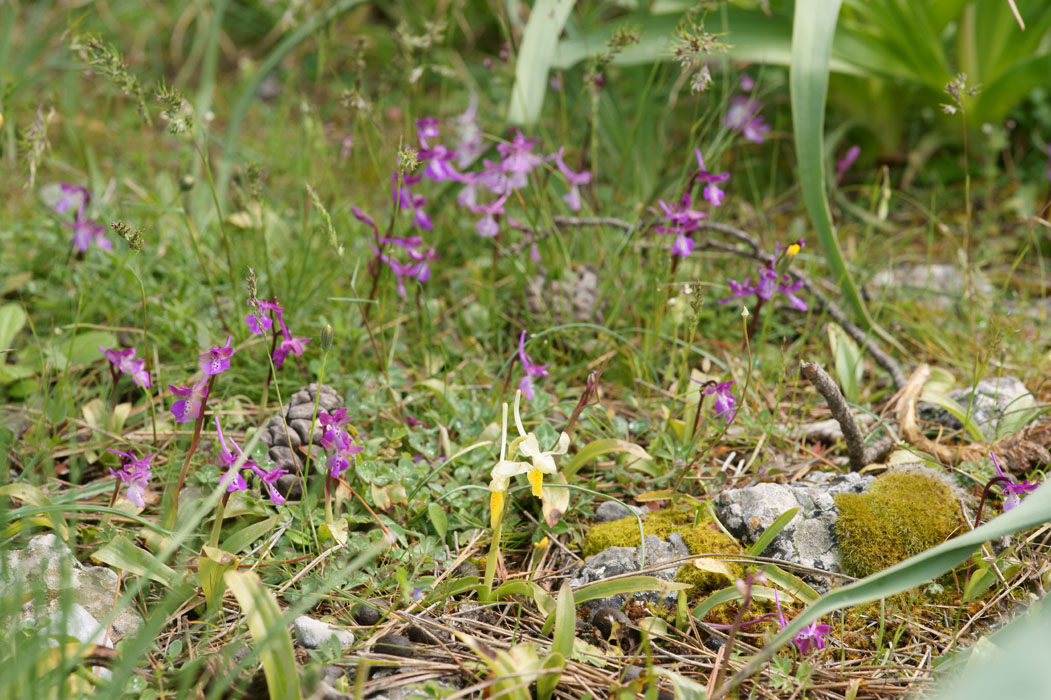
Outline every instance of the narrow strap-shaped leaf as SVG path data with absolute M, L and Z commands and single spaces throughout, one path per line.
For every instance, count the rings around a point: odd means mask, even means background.
M 558 40 L 576 0 L 536 0 L 526 25 L 515 67 L 515 81 L 512 91 L 508 116 L 509 123 L 527 125 L 535 123 L 540 115 L 547 86 L 547 77 L 558 46 Z
M 872 322 L 843 258 L 833 225 L 825 187 L 823 134 L 831 49 L 842 0 L 797 0 L 794 14 L 790 87 L 794 134 L 803 198 L 832 277 L 837 283 L 857 322 L 865 327 L 872 327 Z

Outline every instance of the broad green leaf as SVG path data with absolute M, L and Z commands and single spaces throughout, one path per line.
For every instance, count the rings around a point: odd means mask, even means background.
M 765 645 L 734 678 L 734 682 L 739 682 L 757 671 L 761 665 L 809 624 L 836 610 L 870 602 L 900 593 L 935 579 L 967 560 L 984 542 L 1043 524 L 1051 520 L 1051 482 L 1047 482 L 1025 498 L 1019 505 L 977 528 L 888 568 L 846 586 L 831 590 L 805 609 L 782 631 Z
M 977 568 L 965 587 L 963 594 L 963 602 L 969 602 L 979 597 L 994 584 L 999 580 L 996 572 L 993 568 L 994 564 L 982 561 L 976 562 Z M 1004 579 L 1008 579 L 1015 575 L 1020 568 L 1020 564 L 1016 562 L 1011 562 L 1002 567 L 996 567 Z
M 52 338 L 43 345 L 44 357 L 59 371 L 65 371 L 71 366 L 87 364 L 98 361 L 102 363 L 105 359 L 98 347 L 113 348 L 117 343 L 116 337 L 112 333 L 99 331 L 90 331 L 79 333 L 74 337 L 64 334 Z
M 925 386 L 918 400 L 933 404 L 945 410 L 959 420 L 973 441 L 982 442 L 985 438 L 981 429 L 974 420 L 972 416 L 968 416 L 966 408 L 962 406 L 948 395 L 935 390 L 931 390 Z
M 563 467 L 562 472 L 568 478 L 575 474 L 584 464 L 601 455 L 615 452 L 630 454 L 640 459 L 653 460 L 652 456 L 643 448 L 636 444 L 622 440 L 611 438 L 594 440 L 584 447 Z
M 234 554 L 238 554 L 264 535 L 274 531 L 279 522 L 284 518 L 280 515 L 274 515 L 258 522 L 244 527 L 229 537 L 223 544 L 223 549 Z
M 737 590 L 735 586 L 730 586 L 712 594 L 693 609 L 691 613 L 696 619 L 701 620 L 717 606 L 733 601 L 742 600 L 742 596 Z M 765 600 L 775 602 L 775 593 L 773 588 L 762 586 L 753 586 L 751 593 L 753 600 Z
M 448 526 L 446 513 L 440 504 L 432 502 L 427 507 L 428 516 L 439 537 L 443 540 L 447 533 Z
M 224 577 L 227 586 L 235 596 L 243 612 L 263 666 L 269 692 L 271 700 L 301 700 L 301 693 L 298 678 L 298 671 L 291 639 L 280 609 L 272 594 L 267 590 L 254 572 L 233 570 L 226 573 Z
M 781 514 L 763 533 L 747 551 L 750 556 L 760 556 L 767 547 L 777 536 L 788 525 L 798 512 L 799 508 L 795 507 Z
M 569 15 L 575 4 L 575 0 L 536 0 L 530 12 L 516 61 L 515 74 L 508 114 L 508 121 L 513 124 L 528 125 L 534 124 L 540 116 L 548 83 L 548 76 L 559 39 Z
M 147 577 L 171 589 L 175 589 L 181 582 L 181 578 L 178 573 L 163 563 L 151 553 L 139 547 L 122 535 L 117 535 L 103 547 L 91 555 L 92 560 L 104 563 L 131 574 Z
M 564 671 L 566 655 L 556 651 L 548 654 L 541 663 L 539 675 L 536 682 L 536 692 L 537 700 L 549 700 L 558 684 Z
M 860 400 L 860 387 L 864 369 L 862 352 L 855 342 L 846 333 L 839 325 L 830 323 L 827 327 L 831 352 L 834 359 L 834 367 L 837 380 L 847 401 L 857 404 Z
M 691 587 L 689 583 L 675 582 L 670 582 L 651 576 L 631 576 L 620 578 L 601 581 L 581 587 L 574 592 L 574 599 L 577 605 L 593 600 L 605 598 L 617 595 L 649 591 L 669 592 L 681 590 L 687 590 Z
M 33 506 L 40 507 L 52 506 L 52 502 L 37 486 L 24 482 L 16 482 L 0 487 L 0 495 L 16 499 Z M 59 537 L 66 543 L 70 543 L 70 533 L 66 521 L 61 512 L 56 511 L 30 518 L 33 522 L 37 522 L 53 529 Z M 7 528 L 12 532 L 2 534 L 6 537 L 21 530 L 22 526 L 17 522 Z
M 830 56 L 841 0 L 797 0 L 794 14 L 790 87 L 795 146 L 800 174 L 800 184 L 807 211 L 815 230 L 832 279 L 839 287 L 853 313 L 855 321 L 866 328 L 873 325 L 843 258 L 834 228 L 825 188 L 824 127 Z
M 26 315 L 20 304 L 9 303 L 0 307 L 0 352 L 11 348 L 14 339 L 24 326 L 27 320 Z M 1 353 L 0 358 L 5 357 Z
M 573 641 L 575 634 L 576 617 L 573 591 L 569 585 L 568 580 L 564 580 L 559 592 L 556 605 L 554 634 L 552 640 L 552 651 L 568 658 L 572 655 Z
M 224 576 L 227 571 L 235 569 L 239 561 L 237 557 L 230 553 L 214 547 L 204 546 L 203 555 L 198 558 L 198 581 L 205 595 L 207 608 L 210 611 L 216 610 L 226 589 Z

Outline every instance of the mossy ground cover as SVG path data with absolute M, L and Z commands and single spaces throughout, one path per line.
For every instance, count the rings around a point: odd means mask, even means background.
M 0 568 L 39 534 L 55 534 L 84 566 L 104 566 L 121 577 L 112 597 L 144 620 L 138 633 L 82 643 L 22 618 L 30 590 L 0 596 L 0 698 L 221 698 L 240 685 L 261 697 L 307 697 L 320 686 L 360 698 L 410 682 L 431 681 L 431 695 L 546 694 L 542 663 L 560 668 L 555 697 L 629 697 L 649 683 L 682 694 L 682 678 L 714 691 L 781 627 L 770 599 L 755 600 L 739 619 L 733 597 L 699 618 L 691 610 L 767 565 L 721 531 L 703 504 L 728 488 L 847 469 L 844 442 L 810 430 L 830 409 L 797 369 L 803 359 L 824 364 L 876 438 L 896 430 L 894 377 L 873 351 L 884 350 L 899 367 L 937 366 L 929 392 L 1014 374 L 1033 396 L 1004 426 L 1044 420 L 1051 393 L 1047 148 L 1051 127 L 1046 93 L 1019 96 L 1007 120 L 984 124 L 933 114 L 939 98 L 902 90 L 903 127 L 874 135 L 844 103 L 852 93 L 837 74 L 827 119 L 827 186 L 840 244 L 873 325 L 849 310 L 799 193 L 787 68 L 743 63 L 717 46 L 716 15 L 627 15 L 622 3 L 576 3 L 559 38 L 570 44 L 613 21 L 589 59 L 555 66 L 534 85 L 546 98 L 537 118 L 512 130 L 508 117 L 529 58 L 525 3 L 151 3 L 0 3 L 0 536 Z M 1046 526 L 976 553 L 968 563 L 899 599 L 830 615 L 826 649 L 788 648 L 737 692 L 768 697 L 887 697 L 934 681 L 932 666 L 1026 607 L 1046 588 Z M 605 499 L 680 504 L 645 516 L 647 534 L 681 533 L 692 555 L 726 556 L 730 576 L 688 567 L 684 607 L 631 618 L 649 634 L 633 649 L 606 647 L 592 630 L 552 622 L 563 584 L 583 558 L 610 545 L 638 545 L 636 520 L 595 526 L 592 513 Z M 958 533 L 1001 512 L 1003 486 L 1040 482 L 1047 464 L 1034 464 L 982 492 L 997 472 L 985 458 L 935 465 L 967 494 L 963 508 L 945 486 L 874 463 L 878 487 L 840 502 L 845 561 L 856 576 L 879 570 Z M 294 646 L 289 629 L 301 613 L 353 630 L 353 645 Z M 928 290 L 926 278 L 875 286 L 876 273 L 931 263 L 951 265 L 961 285 Z M 926 436 L 947 446 L 975 445 L 972 433 L 923 424 Z M 803 614 L 787 576 L 758 585 L 779 590 L 786 619 Z M 69 593 L 30 576 L 40 603 L 69 606 Z M 391 654 L 390 633 L 420 638 L 410 662 Z M 307 386 L 328 384 L 338 403 L 316 409 Z M 378 598 L 379 621 L 362 622 L 354 606 Z M 902 442 L 887 463 L 925 458 Z M 659 38 L 674 46 L 644 60 Z M 378 666 L 415 673 L 383 677 Z

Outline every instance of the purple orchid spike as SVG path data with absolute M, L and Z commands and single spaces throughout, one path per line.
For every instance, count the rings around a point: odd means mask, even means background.
M 257 314 L 249 314 L 245 319 L 250 332 L 261 335 L 272 328 L 274 318 L 281 318 L 283 313 L 283 309 L 278 303 L 275 295 L 271 300 L 260 299 L 259 304 L 260 312 L 257 318 Z
M 534 363 L 525 351 L 525 345 L 526 331 L 523 331 L 520 336 L 518 355 L 524 369 L 526 373 L 520 382 L 519 389 L 526 398 L 531 400 L 534 399 L 534 377 L 544 377 L 549 376 L 548 368 L 550 364 L 541 365 Z
M 217 375 L 230 368 L 230 359 L 233 355 L 235 351 L 230 345 L 232 336 L 228 336 L 224 346 L 215 346 L 204 352 L 198 355 L 200 369 L 208 376 L 212 376 Z
M 274 486 L 281 476 L 287 473 L 287 469 L 275 468 L 268 471 L 261 468 L 254 459 L 246 458 L 242 450 L 231 437 L 228 442 L 234 447 L 232 452 L 228 446 L 222 431 L 218 416 L 214 419 L 220 444 L 217 454 L 218 465 L 227 470 L 220 482 L 226 485 L 227 492 L 244 491 L 248 489 L 248 485 L 241 472 L 248 470 L 255 474 L 267 488 L 269 497 L 274 505 L 282 505 L 286 500 Z M 236 467 L 238 460 L 243 460 L 238 470 Z
M 732 421 L 736 414 L 737 408 L 737 400 L 731 390 L 735 380 L 731 381 L 710 385 L 702 390 L 702 395 L 715 395 L 714 406 L 715 414 L 722 419 L 728 424 Z
M 176 423 L 191 422 L 198 418 L 205 399 L 209 393 L 208 378 L 207 376 L 194 385 L 181 387 L 169 384 L 169 389 L 179 399 L 172 404 L 171 411 Z
M 750 277 L 746 277 L 742 283 L 729 279 L 727 283 L 731 292 L 730 296 L 717 301 L 717 305 L 723 305 L 735 300 L 755 295 L 766 301 L 772 300 L 776 294 L 781 294 L 786 297 L 791 305 L 798 310 L 804 312 L 810 310 L 804 301 L 795 296 L 795 292 L 799 291 L 803 286 L 803 280 L 792 282 L 787 272 L 779 275 L 776 268 L 781 260 L 782 247 L 778 243 L 775 247 L 775 254 L 772 260 L 759 267 L 757 282 L 753 285 Z M 805 242 L 801 240 L 785 248 L 786 255 L 794 255 Z
M 151 385 L 149 374 L 145 369 L 145 359 L 135 359 L 136 352 L 135 348 L 129 348 L 122 350 L 112 350 L 97 346 L 111 364 L 114 370 L 129 375 L 136 384 L 145 390 Z
M 836 181 L 837 185 L 841 182 L 846 173 L 854 164 L 860 154 L 860 145 L 852 145 L 840 160 L 836 161 Z
M 91 197 L 90 191 L 84 186 L 70 184 L 65 182 L 60 182 L 59 187 L 61 194 L 54 204 L 53 208 L 56 213 L 62 214 L 71 209 L 79 211 L 84 209 L 90 201 Z
M 145 489 L 152 474 L 152 467 L 151 463 L 155 452 L 138 459 L 131 454 L 113 449 L 107 450 L 121 457 L 119 470 L 109 469 L 110 473 L 123 482 L 127 484 L 127 499 L 140 508 L 145 506 Z

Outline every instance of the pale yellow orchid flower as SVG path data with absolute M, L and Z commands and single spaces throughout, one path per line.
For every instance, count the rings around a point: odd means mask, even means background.
M 536 497 L 542 497 L 543 474 L 555 474 L 558 470 L 553 457 L 566 454 L 568 450 L 570 441 L 568 434 L 562 432 L 554 449 L 547 451 L 542 451 L 535 433 L 525 431 L 520 416 L 520 404 L 521 392 L 516 392 L 514 407 L 514 417 L 519 436 L 517 440 L 522 441 L 516 446 L 522 455 L 532 460 L 532 467 L 526 473 L 532 488 L 532 494 Z
M 507 458 L 514 456 L 517 445 L 522 441 L 518 437 L 511 443 L 510 450 L 507 449 L 507 404 L 503 403 L 500 459 L 492 470 L 489 487 L 490 493 L 491 527 L 495 529 L 499 522 L 503 512 L 505 496 L 511 478 L 515 475 L 528 472 L 532 467 L 527 462 L 518 462 Z

